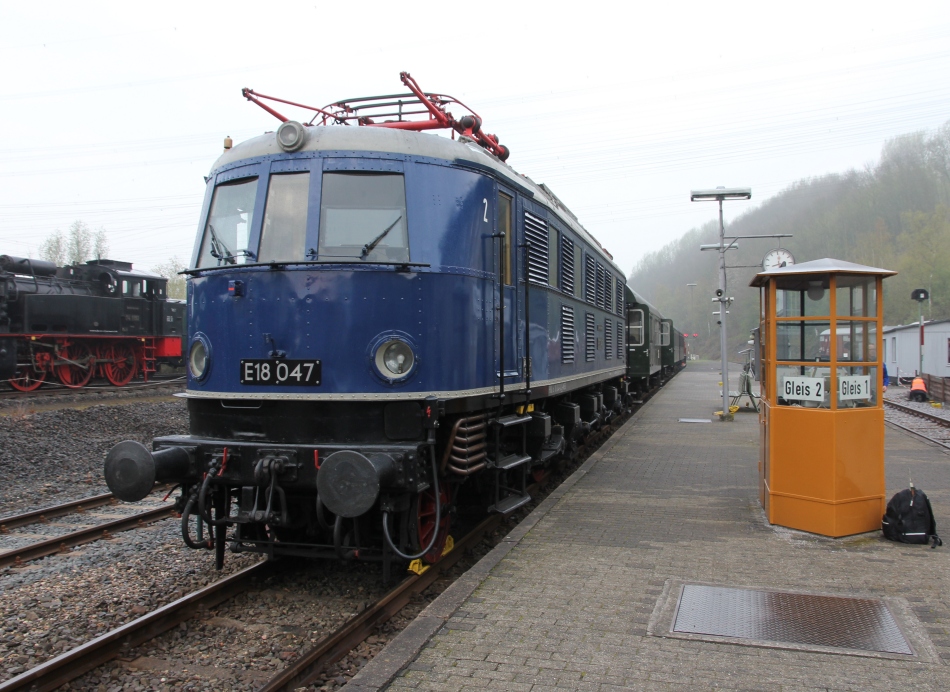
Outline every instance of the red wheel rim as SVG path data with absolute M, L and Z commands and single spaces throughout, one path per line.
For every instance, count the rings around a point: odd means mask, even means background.
M 122 342 L 106 347 L 106 362 L 103 369 L 106 377 L 111 384 L 118 387 L 128 384 L 134 377 L 137 371 L 137 362 L 134 350 L 130 344 Z
M 416 504 L 416 535 L 418 539 L 417 549 L 420 550 L 426 547 L 432 539 L 433 533 L 436 529 L 435 515 L 436 511 L 434 490 L 430 487 L 419 495 Z M 440 483 L 441 517 L 438 527 L 438 535 L 431 549 L 423 556 L 423 560 L 431 564 L 436 562 L 442 555 L 449 532 L 450 521 L 449 508 L 450 499 L 448 490 L 444 483 Z
M 91 380 L 95 367 L 95 361 L 89 348 L 85 343 L 75 342 L 66 347 L 60 348 L 57 359 L 62 363 L 55 366 L 55 373 L 60 382 L 68 388 L 79 388 L 85 386 Z
M 9 384 L 15 389 L 24 392 L 32 391 L 40 387 L 45 380 L 47 374 L 45 370 L 36 371 L 31 363 L 27 365 L 19 365 L 17 369 L 16 377 L 9 380 Z

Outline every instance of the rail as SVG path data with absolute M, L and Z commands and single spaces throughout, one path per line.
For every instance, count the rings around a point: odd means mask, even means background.
M 172 506 L 158 508 L 58 536 L 52 537 L 46 540 L 0 553 L 0 567 L 15 566 L 28 561 L 67 551 L 71 548 L 96 541 L 111 538 L 113 534 L 141 527 L 172 516 L 176 512 Z

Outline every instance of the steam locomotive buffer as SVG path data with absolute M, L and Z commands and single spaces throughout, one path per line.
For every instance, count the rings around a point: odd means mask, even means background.
M 0 259 L 0 381 L 7 380 L 13 388 L 22 391 L 33 391 L 48 379 L 55 379 L 67 388 L 85 387 L 94 377 L 103 377 L 116 386 L 125 386 L 139 373 L 147 380 L 160 363 L 180 364 L 184 330 L 185 302 L 167 298 L 167 278 L 133 270 L 131 263 L 103 259 L 59 268 L 52 262 L 2 255 Z
M 630 399 L 626 368 L 625 283 L 621 268 L 552 192 L 507 166 L 508 150 L 482 128 L 482 120 L 452 96 L 423 92 L 407 73 L 400 75 L 410 93 L 344 100 L 319 109 L 307 125 L 288 119 L 264 101 L 301 106 L 246 90 L 243 95 L 283 121 L 276 130 L 226 149 L 210 174 L 188 280 L 188 402 L 191 434 L 155 439 L 152 450 L 129 440 L 111 450 L 104 465 L 108 485 L 121 500 L 138 501 L 159 481 L 179 482 L 184 542 L 195 548 L 213 548 L 221 566 L 227 544 L 232 550 L 378 561 L 436 560 L 442 555 L 456 509 L 468 505 L 506 514 L 528 502 L 527 481 L 562 455 L 571 455 L 584 436 L 624 410 Z M 451 139 L 424 132 L 439 128 L 451 131 Z M 449 108 L 469 111 L 457 119 Z

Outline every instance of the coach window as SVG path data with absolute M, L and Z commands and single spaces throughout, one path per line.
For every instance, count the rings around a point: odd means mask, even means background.
M 406 262 L 410 261 L 404 178 L 402 174 L 349 172 L 328 172 L 323 175 L 319 240 L 319 257 L 323 260 L 344 259 L 348 261 L 367 261 Z
M 660 345 L 665 347 L 670 345 L 671 341 L 670 342 L 671 332 L 670 334 L 671 324 L 668 322 L 662 322 L 660 327 L 661 331 Z
M 246 260 L 247 245 L 252 221 L 257 183 L 257 177 L 218 185 L 213 196 L 210 213 L 204 232 L 197 267 L 218 266 L 224 264 L 243 264 Z
M 628 311 L 628 346 L 641 346 L 643 343 L 643 309 L 635 309 Z
M 304 259 L 310 173 L 299 173 L 271 175 L 270 180 L 261 233 L 260 248 L 258 255 L 258 262 L 289 261 L 298 261 Z
M 511 261 L 512 233 L 512 197 L 500 192 L 498 196 L 498 233 L 504 233 L 503 244 L 503 263 L 502 270 L 503 280 L 505 285 L 513 285 Z

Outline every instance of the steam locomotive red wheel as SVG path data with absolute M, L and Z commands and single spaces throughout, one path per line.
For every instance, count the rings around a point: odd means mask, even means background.
M 115 386 L 120 387 L 129 383 L 135 376 L 138 366 L 134 350 L 131 345 L 125 342 L 118 342 L 105 348 L 107 362 L 103 366 L 104 373 L 109 382 Z
M 54 367 L 57 378 L 62 384 L 69 388 L 79 388 L 85 386 L 92 378 L 95 368 L 95 360 L 89 347 L 81 342 L 74 342 L 68 346 L 60 348 L 57 357 L 58 364 Z
M 427 546 L 432 539 L 433 533 L 438 529 L 438 534 L 432 547 L 423 557 L 424 562 L 435 563 L 441 557 L 449 532 L 451 520 L 449 509 L 450 498 L 448 490 L 444 483 L 440 483 L 441 517 L 437 527 L 435 520 L 436 516 L 435 493 L 431 487 L 417 496 L 414 505 L 415 522 L 413 528 L 416 540 L 415 551 L 421 550 Z
M 40 387 L 45 380 L 47 374 L 45 370 L 36 371 L 31 363 L 26 365 L 18 365 L 15 377 L 10 379 L 9 383 L 14 389 L 25 392 L 32 391 Z

